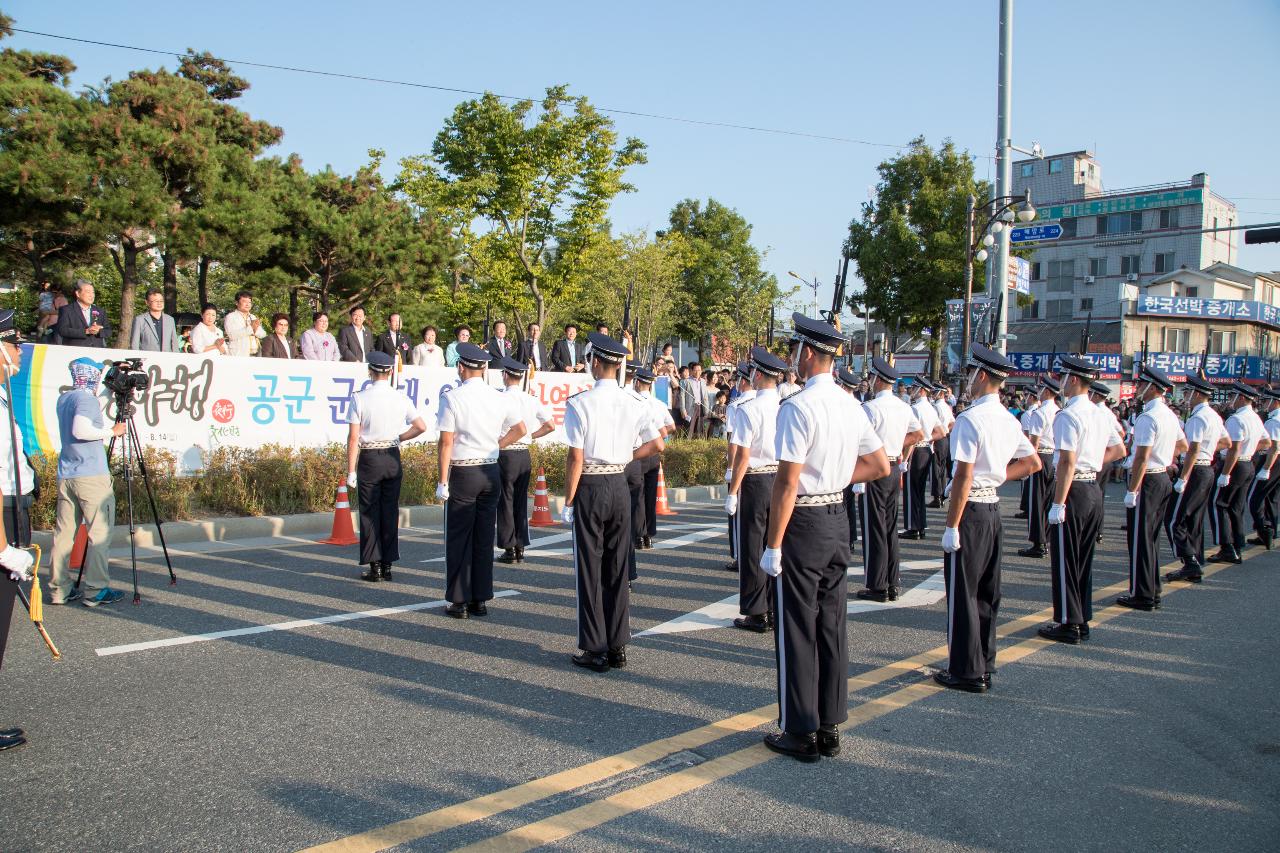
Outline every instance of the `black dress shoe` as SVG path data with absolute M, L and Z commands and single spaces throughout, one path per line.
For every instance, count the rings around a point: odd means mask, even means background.
M 769 626 L 766 616 L 762 615 L 749 615 L 741 617 L 735 618 L 733 622 L 733 627 L 757 633 L 767 633 L 769 630 Z
M 515 559 L 516 563 L 522 563 L 524 560 L 524 548 L 517 547 L 515 550 Z
M 736 573 L 738 572 L 738 566 L 736 561 L 731 561 L 724 565 L 725 571 Z
M 765 735 L 764 740 L 766 747 L 777 753 L 789 756 L 806 763 L 812 763 L 821 760 L 816 745 L 815 734 L 799 735 L 784 732 Z
M 632 546 L 634 550 L 643 550 L 643 539 L 640 537 L 635 537 L 633 540 L 633 546 Z
M 1263 545 L 1264 541 L 1261 536 L 1260 530 L 1258 536 L 1251 537 L 1246 540 L 1247 544 L 1256 545 Z
M 1030 558 L 1044 558 L 1047 553 L 1043 546 L 1031 546 L 1017 552 L 1019 556 Z
M 627 664 L 627 657 L 625 647 L 615 649 L 610 649 L 607 655 L 607 661 L 610 668 L 618 669 L 625 668 Z
M 895 601 L 898 599 L 900 591 L 898 587 L 894 586 L 889 586 L 887 592 L 888 601 Z
M 1199 570 L 1186 565 L 1181 569 L 1168 573 L 1164 577 L 1164 581 L 1180 581 L 1192 583 L 1201 583 L 1203 579 L 1203 573 Z
M 1055 641 L 1078 646 L 1082 639 L 1081 627 L 1077 625 L 1054 623 L 1040 628 L 1036 631 L 1040 637 Z
M 935 497 L 928 503 L 926 505 L 927 508 L 941 508 L 942 504 L 940 499 Z
M 1023 511 L 1020 511 L 1014 514 L 1013 518 L 1018 519 L 1026 519 L 1029 517 L 1027 512 Z
M 1131 596 L 1119 596 L 1114 603 L 1127 608 L 1148 612 L 1153 611 L 1158 607 L 1154 600 Z
M 983 683 L 984 683 L 989 691 L 993 685 L 993 677 L 994 673 L 990 672 L 985 672 L 982 678 Z
M 605 655 L 601 655 L 588 652 L 580 652 L 572 657 L 572 661 L 575 665 L 601 673 L 607 672 L 610 667 L 608 659 Z
M 22 737 L 25 733 L 22 728 L 15 727 L 0 731 L 0 738 Z
M 479 601 L 474 602 L 470 602 L 466 605 L 466 609 L 469 614 L 477 616 L 486 616 L 488 613 L 486 603 Z
M 919 540 L 924 538 L 923 531 L 911 530 L 904 530 L 899 532 L 899 538 L 909 540 Z
M 367 570 L 360 575 L 362 580 L 370 582 L 377 582 L 382 580 L 382 576 L 379 562 L 371 562 Z
M 26 744 L 28 740 L 23 736 L 19 735 L 11 737 L 0 737 L 0 751 L 16 748 Z
M 984 693 L 988 688 L 988 683 L 982 678 L 964 678 L 952 675 L 947 669 L 933 673 L 933 680 L 938 684 L 946 688 L 975 693 Z
M 1243 563 L 1240 555 L 1229 549 L 1223 549 L 1208 558 L 1210 562 L 1237 564 Z
M 645 550 L 649 550 L 653 548 L 652 538 L 646 535 L 642 537 L 642 545 Z
M 389 582 L 393 580 L 392 571 L 391 573 L 392 564 L 384 561 L 380 565 L 380 576 L 382 581 Z
M 514 564 L 516 561 L 515 549 L 511 548 L 506 548 L 498 558 L 498 562 L 506 564 Z
M 816 746 L 819 753 L 825 757 L 834 757 L 839 754 L 841 750 L 840 736 L 837 725 L 821 726 L 816 735 Z
M 878 591 L 867 589 L 860 589 L 855 594 L 858 599 L 868 600 L 883 603 L 888 600 L 888 595 L 887 591 Z
M 1079 626 L 1080 637 L 1083 642 L 1089 640 L 1090 634 L 1090 625 L 1086 622 Z
M 468 609 L 466 604 L 461 603 L 451 604 L 445 610 L 446 615 L 458 619 L 468 619 Z

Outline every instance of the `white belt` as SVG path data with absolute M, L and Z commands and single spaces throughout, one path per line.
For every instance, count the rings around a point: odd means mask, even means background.
M 451 466 L 458 467 L 467 467 L 480 466 L 497 463 L 497 457 L 491 458 L 477 458 L 469 459 L 451 460 Z
M 888 456 L 887 458 L 890 463 L 896 463 L 900 461 L 901 456 Z
M 1144 470 L 1148 474 L 1152 474 L 1167 473 L 1167 466 L 1149 466 Z
M 624 464 L 584 464 L 581 474 L 586 475 L 603 475 L 623 473 L 625 468 Z
M 822 506 L 843 503 L 844 497 L 843 492 L 836 492 L 824 494 L 797 495 L 795 502 L 795 506 Z
M 501 450 L 508 450 L 512 451 L 521 450 L 527 450 L 530 446 L 527 442 L 522 444 L 512 444 Z
M 1194 466 L 1210 466 L 1213 464 L 1213 460 L 1211 459 L 1209 460 L 1198 460 L 1194 462 Z
M 915 449 L 927 448 L 931 448 L 932 442 L 927 440 L 916 443 Z
M 398 447 L 400 443 L 397 438 L 392 440 L 363 442 L 359 444 L 360 449 L 388 449 Z
M 1052 448 L 1046 450 L 1042 449 L 1038 449 L 1038 453 L 1041 455 L 1053 455 L 1056 451 Z
M 747 468 L 746 474 L 772 474 L 778 472 L 778 465 L 776 464 Z
M 968 502 L 985 504 L 998 502 L 999 498 L 995 487 L 980 487 L 976 488 L 971 488 L 967 500 Z
M 1096 478 L 1099 472 L 1086 472 L 1076 471 L 1073 475 L 1073 481 L 1088 481 L 1093 482 Z

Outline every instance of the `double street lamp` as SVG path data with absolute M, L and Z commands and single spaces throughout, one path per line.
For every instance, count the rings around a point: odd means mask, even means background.
M 998 197 L 991 200 L 992 212 L 982 227 L 975 232 L 976 198 L 971 194 L 967 198 L 966 218 L 967 226 L 965 284 L 965 297 L 963 309 L 963 338 L 962 367 L 968 364 L 972 341 L 971 310 L 974 269 L 974 262 L 985 262 L 989 256 L 988 250 L 995 244 L 997 238 L 1006 227 L 1011 227 L 1015 221 L 1026 223 L 1035 219 L 1037 212 L 1031 201 L 1029 188 L 1023 195 Z M 1007 271 L 996 270 L 992 279 L 998 283 L 995 292 L 999 298 L 1001 284 L 1007 290 Z

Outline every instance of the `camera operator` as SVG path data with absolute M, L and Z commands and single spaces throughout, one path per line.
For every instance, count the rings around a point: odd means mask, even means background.
M 50 604 L 59 605 L 83 597 L 83 603 L 90 607 L 119 601 L 124 594 L 109 587 L 108 559 L 115 514 L 115 499 L 103 439 L 124 436 L 127 427 L 123 421 L 106 428 L 97 390 L 102 374 L 102 364 L 89 358 L 79 358 L 69 364 L 73 387 L 60 396 L 56 408 L 61 444 L 58 467 L 58 493 L 53 548 L 53 575 L 50 586 Z M 88 527 L 88 546 L 84 559 L 84 588 L 75 587 L 70 575 L 69 560 L 77 530 L 82 520 Z

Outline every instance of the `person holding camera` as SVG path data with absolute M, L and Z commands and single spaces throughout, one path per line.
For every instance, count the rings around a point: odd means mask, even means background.
M 108 557 L 115 514 L 115 499 L 103 439 L 124 436 L 127 424 L 122 421 L 106 428 L 102 407 L 96 394 L 102 374 L 102 364 L 87 357 L 72 361 L 69 366 L 73 387 L 60 396 L 56 408 L 61 444 L 58 465 L 58 490 L 53 547 L 53 575 L 50 585 L 50 604 L 59 605 L 81 598 L 85 606 L 94 607 L 119 601 L 124 594 L 109 587 Z M 69 564 L 75 536 L 82 521 L 88 526 L 88 546 L 84 559 L 84 588 L 77 587 L 71 577 Z

